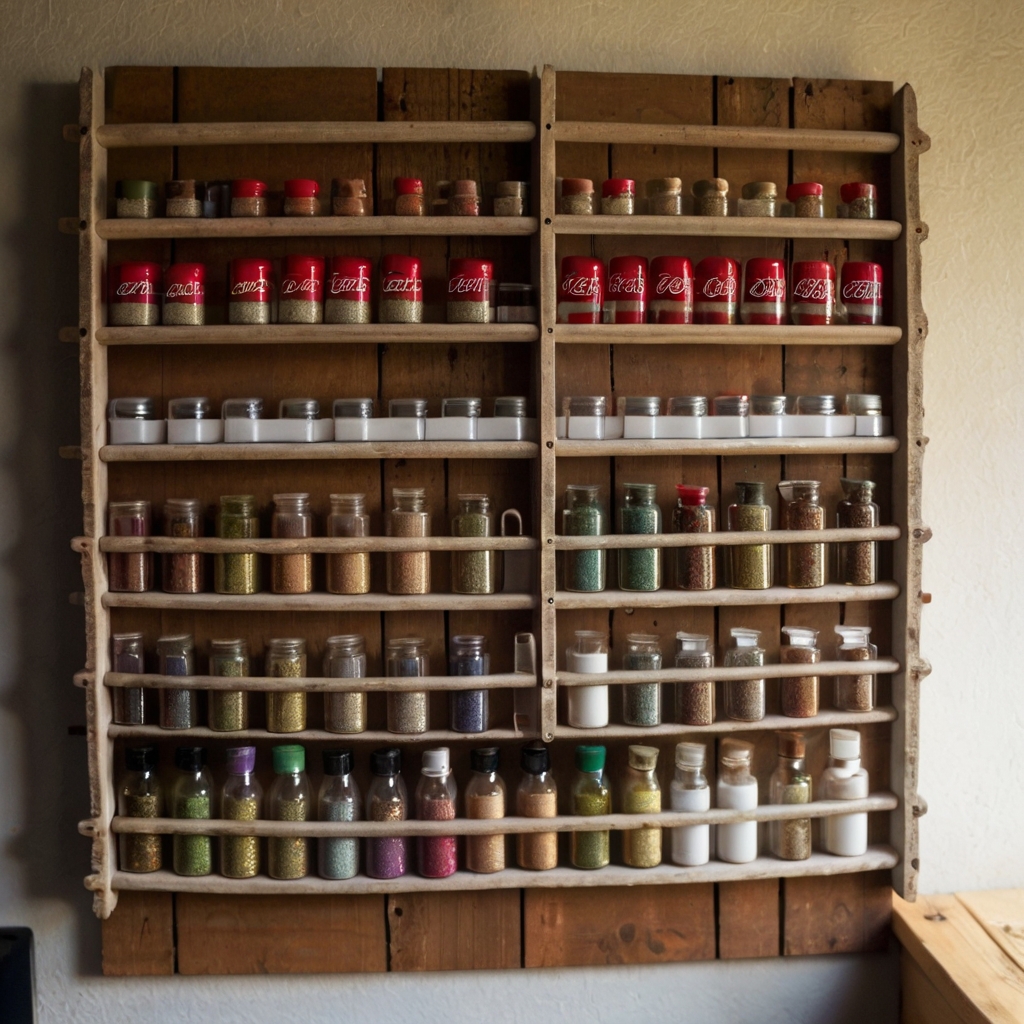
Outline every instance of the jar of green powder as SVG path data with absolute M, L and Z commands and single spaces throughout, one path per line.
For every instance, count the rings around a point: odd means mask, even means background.
M 212 799 L 213 785 L 209 771 L 205 768 L 206 752 L 203 747 L 178 747 L 175 752 L 175 763 L 179 773 L 172 786 L 171 806 L 172 816 L 178 819 L 210 819 L 212 815 Z M 173 838 L 173 869 L 176 874 L 186 876 L 203 876 L 213 873 L 213 836 L 176 833 Z
M 599 536 L 607 533 L 607 516 L 598 485 L 584 484 L 569 484 L 566 490 L 562 533 L 567 536 Z M 564 584 L 566 590 L 574 592 L 602 592 L 606 585 L 606 551 L 602 549 L 589 550 L 566 550 L 564 557 Z
M 216 592 L 222 594 L 254 594 L 260 591 L 259 557 L 256 553 L 243 552 L 217 553 L 214 558 L 214 584 Z M 259 521 L 256 508 L 256 498 L 252 495 L 226 495 L 220 497 L 220 505 L 216 521 L 217 537 L 227 539 L 254 539 L 259 537 Z
M 581 745 L 576 748 L 575 759 L 577 774 L 572 790 L 572 814 L 582 816 L 604 815 L 612 813 L 611 792 L 604 775 L 606 747 L 598 745 Z M 610 863 L 610 832 L 606 830 L 592 831 L 575 831 L 571 833 L 571 862 L 574 867 L 584 869 L 598 869 Z
M 662 516 L 660 508 L 656 503 L 656 485 L 644 483 L 624 483 L 623 503 L 619 510 L 619 534 L 659 534 L 662 527 Z M 661 550 L 657 548 L 621 548 L 618 553 L 618 573 L 620 589 L 637 592 L 657 591 L 661 585 Z

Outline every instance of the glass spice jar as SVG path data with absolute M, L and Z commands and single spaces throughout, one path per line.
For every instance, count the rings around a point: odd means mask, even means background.
M 272 323 L 273 279 L 273 269 L 269 258 L 236 258 L 231 261 L 228 301 L 228 324 L 260 325 Z
M 312 537 L 314 532 L 313 517 L 309 505 L 309 493 L 277 494 L 273 495 L 274 509 L 272 519 L 272 537 L 276 539 L 302 539 Z M 288 554 L 272 554 L 271 559 L 271 590 L 277 594 L 302 594 L 311 592 L 313 588 L 313 554 L 309 552 Z
M 115 183 L 115 205 L 117 218 L 133 218 L 150 219 L 156 217 L 158 189 L 156 182 L 141 180 L 122 180 Z
M 415 257 L 390 254 L 383 257 L 380 262 L 381 284 L 381 295 L 379 315 L 380 323 L 423 323 L 423 282 L 421 261 Z
M 175 764 L 178 771 L 171 788 L 170 804 L 171 816 L 176 819 L 207 820 L 213 817 L 213 785 L 211 775 L 205 766 L 206 750 L 201 747 L 178 747 L 175 751 Z M 172 860 L 174 873 L 183 876 L 204 876 L 213 873 L 213 837 L 208 835 L 174 834 L 172 842 Z
M 577 774 L 571 793 L 573 815 L 585 817 L 612 814 L 611 791 L 605 776 L 606 747 L 598 745 L 582 745 L 576 747 L 575 758 Z M 570 860 L 573 867 L 590 870 L 605 867 L 610 863 L 610 830 L 597 830 L 574 831 L 570 833 Z
M 633 215 L 635 210 L 635 181 L 631 179 L 619 178 L 612 178 L 604 181 L 602 188 L 601 211 L 602 215 Z
M 226 749 L 227 777 L 221 789 L 220 800 L 221 819 L 237 821 L 255 821 L 260 818 L 263 799 L 262 787 L 254 775 L 256 752 L 254 745 Z M 252 878 L 260 873 L 260 838 L 254 835 L 222 835 L 219 842 L 220 873 L 227 878 Z
M 607 286 L 603 309 L 603 323 L 626 324 L 643 324 L 647 318 L 649 273 L 647 258 L 639 256 L 615 256 L 609 262 Z
M 494 594 L 497 588 L 498 564 L 498 552 L 491 550 L 453 550 L 451 554 L 451 591 L 457 594 Z M 490 497 L 483 494 L 458 494 L 458 512 L 451 520 L 451 537 L 491 537 L 493 529 L 493 517 L 490 511 Z
M 253 552 L 227 552 L 214 555 L 214 590 L 220 594 L 255 594 L 260 590 L 259 556 Z M 255 539 L 259 537 L 259 522 L 254 495 L 225 495 L 220 497 L 216 526 L 216 537 L 226 539 Z
M 739 289 L 739 264 L 731 258 L 714 256 L 702 259 L 697 265 L 694 272 L 694 324 L 720 325 L 735 324 L 737 320 L 737 300 Z
M 818 715 L 820 679 L 818 675 L 802 675 L 780 679 L 780 696 L 782 715 L 793 718 L 810 718 Z M 785 664 L 804 665 L 820 663 L 821 652 L 817 645 L 818 630 L 804 627 L 787 626 L 782 628 L 787 642 L 780 648 L 780 663 Z
M 370 214 L 371 206 L 364 179 L 349 179 L 335 178 L 332 182 L 332 210 L 335 216 L 365 216 Z
M 394 211 L 396 216 L 425 216 L 427 212 L 423 181 L 417 178 L 401 177 L 395 177 L 394 182 L 395 199 L 394 204 Z
M 787 200 L 794 204 L 794 213 L 796 217 L 807 217 L 820 218 L 824 217 L 824 210 L 823 187 L 820 183 L 811 182 L 791 183 L 787 189 Z
M 562 521 L 562 531 L 564 536 L 600 536 L 607 533 L 607 515 L 601 498 L 599 485 L 586 485 L 571 484 L 566 487 L 565 504 Z M 606 584 L 606 552 L 604 548 L 591 550 L 568 550 L 564 552 L 564 584 L 567 591 L 588 593 L 604 591 Z
M 422 488 L 393 488 L 392 496 L 395 507 L 387 513 L 386 536 L 408 538 L 423 538 L 431 536 L 430 513 L 426 506 L 426 491 Z M 429 594 L 431 589 L 430 552 L 425 551 L 388 551 L 386 555 L 386 586 L 388 594 Z
M 165 215 L 169 218 L 202 218 L 203 212 L 202 191 L 206 183 L 190 179 L 185 179 L 165 182 Z
M 777 213 L 777 187 L 775 182 L 749 182 L 743 186 L 741 197 L 737 202 L 737 214 L 742 217 L 775 217 Z
M 324 257 L 290 254 L 285 257 L 279 292 L 278 313 L 278 322 L 284 324 L 319 324 L 323 322 L 324 282 Z
M 883 268 L 878 263 L 849 261 L 843 264 L 841 275 L 840 297 L 847 322 L 852 325 L 877 325 L 882 323 L 882 300 Z
M 602 728 L 607 726 L 609 721 L 609 690 L 606 684 L 588 685 L 568 687 L 567 706 L 569 726 L 576 728 Z M 568 672 L 592 674 L 602 674 L 608 672 L 608 633 L 601 631 L 577 630 L 574 635 L 574 644 L 566 649 L 566 667 Z
M 564 324 L 598 324 L 602 320 L 605 290 L 605 276 L 604 265 L 601 260 L 582 256 L 565 256 L 561 260 L 558 300 L 556 311 L 557 322 Z
M 693 324 L 694 300 L 694 273 L 692 263 L 688 258 L 675 256 L 659 256 L 652 260 L 650 266 L 650 294 L 649 317 L 652 324 Z
M 162 325 L 183 326 L 201 326 L 205 324 L 205 265 L 201 263 L 177 263 L 168 267 L 164 277 L 165 290 L 162 317 Z
M 657 748 L 643 745 L 630 745 L 628 749 L 628 762 L 623 787 L 622 812 L 626 814 L 639 814 L 660 813 L 662 806 L 661 788 L 655 773 L 659 752 Z M 635 829 L 624 829 L 622 835 L 624 864 L 631 867 L 644 868 L 657 866 L 662 861 L 662 828 L 655 823 Z
M 376 822 L 405 821 L 408 813 L 408 798 L 405 784 L 401 774 L 401 751 L 395 748 L 382 748 L 373 751 L 370 756 L 371 781 L 366 797 L 366 820 Z M 401 836 L 384 836 L 365 839 L 365 872 L 370 878 L 387 879 L 399 877 L 406 873 L 408 857 L 408 838 Z
M 562 178 L 561 185 L 561 194 L 559 198 L 559 213 L 566 215 L 594 215 L 594 187 L 592 179 L 578 178 Z
M 785 263 L 782 259 L 766 258 L 751 258 L 746 261 L 744 272 L 744 292 L 739 314 L 743 324 L 768 326 L 784 324 L 786 316 L 786 296 Z
M 163 687 L 159 689 L 159 724 L 161 728 L 171 730 L 192 729 L 198 725 L 198 695 L 195 689 Z M 160 675 L 178 677 L 190 677 L 195 675 L 193 636 L 188 634 L 161 637 L 157 640 L 158 670 Z
M 805 764 L 806 746 L 802 732 L 777 732 L 778 747 L 778 764 L 771 777 L 769 791 L 769 802 L 774 805 L 795 804 L 809 804 L 812 799 L 812 781 Z M 772 853 L 780 859 L 793 861 L 809 859 L 812 851 L 811 818 L 793 818 L 772 821 L 769 826 L 769 845 Z
M 835 676 L 834 704 L 837 710 L 855 712 L 867 712 L 874 709 L 876 702 L 876 676 L 872 672 Z M 842 641 L 837 648 L 837 660 L 854 662 L 875 660 L 878 656 L 877 646 L 870 643 L 871 628 L 867 626 L 836 626 L 835 631 Z
M 713 178 L 698 181 L 694 183 L 691 190 L 694 200 L 694 213 L 698 216 L 723 217 L 729 214 L 728 200 L 729 182 L 722 178 Z
M 110 326 L 154 326 L 160 323 L 161 267 L 156 262 L 130 261 L 113 267 L 110 274 L 108 308 L 108 318 Z
M 451 182 L 448 199 L 448 214 L 452 216 L 480 216 L 480 196 L 477 182 L 473 180 L 455 180 Z
M 679 723 L 694 726 L 711 725 L 715 720 L 715 684 L 713 680 L 690 682 L 679 682 L 675 684 L 675 720 Z M 709 648 L 710 640 L 709 636 L 677 632 L 676 637 L 675 667 L 686 669 L 709 669 L 714 667 L 714 651 Z
M 202 553 L 191 551 L 178 551 L 162 555 L 162 576 L 163 590 L 168 593 L 189 594 L 201 593 L 204 588 L 204 557 Z M 197 499 L 167 499 L 163 507 L 164 533 L 167 537 L 185 539 L 201 538 L 204 534 L 203 504 Z
M 648 728 L 660 725 L 662 720 L 661 697 L 661 684 L 657 682 L 624 684 L 623 689 L 623 723 L 628 726 Z M 631 633 L 626 635 L 626 651 L 623 657 L 623 671 L 660 671 L 662 667 L 662 656 L 660 648 L 660 639 L 657 635 L 637 633 Z
M 405 734 L 419 734 L 427 731 L 429 720 L 427 691 L 391 691 L 387 693 L 387 728 L 389 732 Z M 390 678 L 422 677 L 429 675 L 429 657 L 425 639 L 416 637 L 390 639 L 387 645 L 386 676 Z
M 351 750 L 323 750 L 323 778 L 319 789 L 317 803 L 317 819 L 321 821 L 356 821 L 360 816 L 361 797 L 358 786 L 352 774 L 353 754 Z M 317 840 L 318 872 L 320 877 L 330 879 L 346 879 L 354 877 L 358 873 L 359 861 L 359 842 L 358 838 L 322 837 Z
M 710 590 L 716 587 L 716 549 L 714 544 L 674 548 L 675 584 L 678 589 L 691 590 Z M 707 504 L 709 488 L 678 484 L 676 488 L 678 497 L 673 516 L 674 530 L 679 533 L 713 533 L 715 529 L 715 508 Z
M 145 592 L 152 587 L 152 554 L 145 551 L 133 552 L 109 552 L 108 557 L 108 589 L 114 592 Z M 111 501 L 108 506 L 108 535 L 112 537 L 148 537 L 151 531 L 151 507 L 149 501 Z
M 285 216 L 318 216 L 320 212 L 319 185 L 315 180 L 305 179 L 289 179 L 284 182 L 284 193 L 283 212 Z
M 682 179 L 671 177 L 652 179 L 647 181 L 645 187 L 647 199 L 647 214 L 657 216 L 677 216 L 682 214 Z
M 328 592 L 336 594 L 363 594 L 370 592 L 371 580 L 371 560 L 369 551 L 329 552 L 326 560 Z M 370 516 L 365 510 L 365 494 L 331 494 L 330 499 L 330 512 L 327 518 L 327 536 L 334 538 L 361 538 L 370 536 Z
M 236 179 L 231 181 L 231 195 L 230 216 L 235 217 L 266 217 L 269 212 L 266 182 L 252 179 Z
M 457 787 L 450 765 L 449 748 L 443 747 L 423 751 L 421 775 L 417 785 L 415 797 L 417 820 L 448 821 L 456 818 L 456 805 Z M 431 835 L 417 837 L 418 871 L 421 876 L 427 878 L 443 878 L 454 874 L 457 868 L 457 839 L 455 835 Z
M 772 544 L 757 544 L 753 545 L 735 545 L 730 548 L 730 586 L 736 589 L 769 589 L 772 585 Z M 771 531 L 771 509 L 765 501 L 765 486 L 763 482 L 739 481 L 736 485 L 737 501 L 728 507 L 727 528 L 731 531 L 766 532 Z
M 825 526 L 825 514 L 820 502 L 820 481 L 782 481 L 777 485 L 781 499 L 780 510 L 780 529 L 803 531 L 822 531 Z M 785 545 L 786 585 L 791 588 L 804 589 L 824 586 L 826 582 L 826 544 L 820 543 L 793 543 Z
M 336 256 L 330 260 L 330 272 L 324 307 L 324 322 L 330 324 L 363 324 L 371 322 L 371 295 L 372 261 L 364 257 Z
M 840 214 L 852 219 L 875 219 L 877 215 L 877 188 L 874 184 L 857 182 L 840 185 L 840 199 L 845 208 Z
M 198 188 L 202 203 L 202 217 L 209 219 L 230 216 L 231 200 L 231 182 L 212 181 L 204 183 Z
M 550 752 L 547 747 L 540 745 L 523 746 L 521 753 L 521 766 L 523 774 L 516 793 L 516 814 L 522 817 L 537 818 L 554 818 L 557 814 L 557 786 L 550 769 Z M 516 837 L 518 867 L 533 871 L 549 870 L 558 866 L 558 832 L 519 833 Z
M 473 748 L 470 752 L 471 775 L 465 790 L 465 818 L 470 819 L 482 819 L 493 820 L 505 818 L 506 813 L 506 787 L 498 772 L 500 753 L 499 747 Z M 504 870 L 506 863 L 505 836 L 501 834 L 491 835 L 468 835 L 465 841 L 465 865 L 467 870 L 479 873 L 494 873 Z
M 493 202 L 493 216 L 498 217 L 520 217 L 526 215 L 529 208 L 529 183 L 518 181 L 498 181 L 495 186 L 495 192 Z
M 305 690 L 293 691 L 283 691 L 267 690 L 266 703 L 267 732 L 286 733 L 303 731 L 306 727 L 306 694 Z M 276 678 L 305 678 L 307 674 L 306 640 L 297 638 L 274 638 L 269 641 L 266 657 L 266 675 Z
M 446 313 L 448 323 L 488 323 L 494 319 L 491 295 L 494 278 L 494 264 L 490 260 L 451 258 L 449 262 Z
M 123 817 L 140 818 L 158 818 L 163 816 L 163 802 L 161 785 L 157 774 L 158 752 L 155 746 L 129 748 L 125 750 L 125 774 L 120 782 L 117 793 L 117 814 Z M 118 837 L 118 867 L 122 872 L 144 873 L 160 870 L 162 866 L 162 835 L 156 834 L 122 832 Z
M 328 678 L 363 679 L 367 674 L 367 661 L 364 636 L 358 634 L 344 634 L 327 637 L 322 674 Z M 365 690 L 351 691 L 327 692 L 324 696 L 324 726 L 327 731 L 344 734 L 357 734 L 367 730 L 367 694 Z
M 828 765 L 821 777 L 821 800 L 855 800 L 867 798 L 869 794 L 869 775 L 861 765 L 861 735 L 855 730 L 832 728 L 830 732 L 830 753 Z M 827 852 L 839 856 L 862 856 L 867 852 L 868 836 L 868 816 L 867 811 L 825 816 L 822 828 L 822 845 Z
M 291 744 L 272 747 L 273 766 L 275 777 L 267 796 L 267 818 L 271 820 L 297 822 L 310 820 L 313 815 L 311 788 L 305 770 L 305 749 L 300 745 Z M 277 879 L 298 879 L 307 876 L 309 867 L 308 837 L 295 835 L 268 837 L 268 876 Z
M 208 690 L 208 725 L 211 730 L 228 732 L 248 730 L 248 693 L 243 690 L 217 690 Z M 243 679 L 250 675 L 250 666 L 247 640 L 241 638 L 212 639 L 210 643 L 209 674 L 213 676 Z
M 835 316 L 835 271 L 831 263 L 824 261 L 795 261 L 792 266 L 792 299 L 790 310 L 792 322 L 796 325 L 823 326 L 832 324 Z
M 143 636 L 142 632 L 112 633 L 111 640 L 111 667 L 114 672 L 137 675 L 144 673 Z M 112 707 L 112 719 L 115 724 L 136 725 L 146 725 L 144 688 L 140 686 L 110 687 Z
M 727 717 L 735 721 L 754 722 L 762 720 L 765 715 L 765 678 L 754 679 L 730 680 L 725 681 L 725 712 Z M 724 667 L 741 667 L 745 668 L 762 667 L 765 663 L 765 650 L 759 645 L 760 631 L 746 628 L 736 627 L 730 630 L 733 645 L 726 650 L 723 663 Z
M 656 484 L 623 483 L 623 504 L 619 510 L 619 533 L 624 535 L 647 534 L 655 535 L 661 532 L 662 520 L 660 507 L 656 503 Z M 618 552 L 618 581 L 620 589 L 635 592 L 649 592 L 659 590 L 661 585 L 661 548 L 621 548 Z
M 716 805 L 719 809 L 750 811 L 758 807 L 758 782 L 750 772 L 753 750 L 753 744 L 730 738 L 721 741 L 720 766 L 716 787 Z M 716 854 L 718 859 L 730 863 L 748 863 L 756 859 L 758 852 L 758 823 L 754 821 L 720 823 L 716 829 Z
M 488 689 L 473 690 L 453 690 L 449 696 L 450 727 L 453 732 L 464 733 L 482 733 L 488 729 L 488 714 L 489 708 Z M 485 676 L 489 674 L 490 663 L 486 639 L 483 635 L 458 635 L 452 637 L 449 661 L 449 672 L 452 677 Z
M 840 478 L 845 497 L 837 505 L 837 527 L 843 529 L 861 529 L 878 527 L 880 522 L 880 507 L 873 500 L 875 485 L 874 481 Z M 838 581 L 846 585 L 867 586 L 878 582 L 878 546 L 876 541 L 843 542 L 837 545 Z
M 675 772 L 670 788 L 670 806 L 673 811 L 702 813 L 710 810 L 710 788 L 704 771 L 706 762 L 706 747 L 699 743 L 680 742 L 676 745 L 674 754 Z M 672 827 L 671 834 L 671 859 L 674 864 L 690 867 L 706 864 L 710 858 L 710 825 L 705 824 Z

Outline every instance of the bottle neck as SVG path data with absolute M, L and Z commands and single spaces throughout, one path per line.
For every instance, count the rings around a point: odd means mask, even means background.
M 290 494 L 288 495 L 274 495 L 275 514 L 283 514 L 304 515 L 309 513 L 309 494 Z
M 343 514 L 356 515 L 365 513 L 365 495 L 361 494 L 353 494 L 351 495 L 331 495 L 330 498 L 332 514 Z
M 415 491 L 411 490 L 404 491 L 394 490 L 393 495 L 395 503 L 395 511 L 404 512 L 422 512 L 425 508 L 425 492 L 418 490 Z
M 707 780 L 705 775 L 703 766 L 689 766 L 675 765 L 675 779 L 686 788 L 696 789 L 707 787 Z

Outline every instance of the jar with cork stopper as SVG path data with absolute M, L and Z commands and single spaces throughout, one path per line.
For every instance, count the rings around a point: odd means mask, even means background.
M 694 213 L 698 216 L 724 217 L 729 214 L 728 200 L 729 182 L 722 177 L 696 181 L 691 188 L 694 201 Z
M 737 680 L 733 679 L 725 681 L 725 709 L 727 717 L 737 721 L 753 722 L 763 720 L 765 713 L 765 678 Z M 762 667 L 765 663 L 765 650 L 759 645 L 760 631 L 736 626 L 730 630 L 733 645 L 725 652 L 724 667 Z
M 855 712 L 868 712 L 876 706 L 876 677 L 872 672 L 835 676 L 834 704 L 837 710 Z M 834 628 L 840 639 L 836 654 L 840 661 L 860 662 L 878 659 L 878 648 L 870 642 L 871 626 L 849 626 L 841 625 Z
M 676 588 L 686 590 L 712 590 L 716 585 L 716 550 L 713 544 L 675 548 L 674 555 Z M 707 503 L 709 488 L 677 484 L 676 488 L 678 496 L 673 516 L 673 525 L 676 532 L 687 533 L 712 533 L 715 529 L 715 509 Z
M 682 724 L 700 726 L 713 724 L 715 714 L 715 684 L 713 680 L 689 682 L 679 682 L 675 684 L 675 720 Z M 708 636 L 678 632 L 676 636 L 675 668 L 707 669 L 714 667 L 714 653 Z
M 758 805 L 758 782 L 750 772 L 753 750 L 752 744 L 739 740 L 728 738 L 721 742 L 720 767 L 716 787 L 716 806 L 721 809 L 744 811 L 754 810 Z M 716 851 L 718 859 L 730 863 L 748 863 L 756 859 L 758 852 L 758 823 L 754 821 L 722 823 L 716 828 Z
M 809 718 L 818 715 L 820 679 L 816 674 L 780 678 L 780 694 L 782 714 L 787 717 L 798 718 Z M 780 661 L 784 664 L 805 665 L 820 663 L 821 651 L 817 645 L 818 630 L 806 627 L 786 626 L 781 629 L 787 639 L 780 651 Z
M 559 213 L 566 215 L 594 215 L 594 187 L 592 179 L 578 178 L 562 178 L 559 200 Z
M 521 764 L 523 775 L 516 792 L 516 811 L 518 816 L 534 818 L 554 818 L 557 814 L 557 786 L 550 769 L 550 750 L 544 745 L 530 745 L 522 747 Z M 517 835 L 517 862 L 522 869 L 537 871 L 554 869 L 558 863 L 558 832 L 525 832 Z
M 670 787 L 670 805 L 672 810 L 699 813 L 710 810 L 710 788 L 705 774 L 706 748 L 703 743 L 681 742 L 675 747 L 675 775 Z M 699 866 L 709 862 L 711 848 L 710 837 L 711 827 L 708 823 L 674 827 L 671 831 L 671 858 L 673 863 L 686 867 Z
M 828 766 L 823 773 L 821 783 L 821 798 L 825 800 L 857 800 L 869 796 L 869 779 L 867 771 L 861 767 L 861 735 L 855 730 L 832 728 L 830 732 L 830 754 Z M 838 856 L 861 856 L 867 852 L 868 836 L 868 816 L 866 812 L 826 816 L 823 823 L 823 844 L 826 851 Z
M 627 814 L 638 813 L 660 813 L 662 801 L 660 785 L 656 775 L 659 748 L 643 745 L 630 745 L 628 749 L 628 763 L 623 788 L 622 812 Z M 655 823 L 638 828 L 622 830 L 623 860 L 627 866 L 639 868 L 655 867 L 662 862 L 662 828 Z
M 771 778 L 769 800 L 771 804 L 809 804 L 812 798 L 812 782 L 805 765 L 806 747 L 803 733 L 797 732 L 779 731 L 777 735 L 778 747 L 778 764 Z M 811 818 L 794 818 L 771 821 L 769 829 L 769 844 L 773 855 L 784 860 L 806 860 L 812 853 Z

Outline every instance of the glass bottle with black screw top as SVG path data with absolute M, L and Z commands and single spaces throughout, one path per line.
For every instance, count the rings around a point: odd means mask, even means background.
M 323 821 L 353 821 L 359 819 L 361 799 L 358 787 L 352 774 L 353 756 L 352 750 L 324 750 L 323 755 L 324 776 L 319 789 L 317 805 L 317 819 Z M 343 837 L 324 837 L 317 840 L 318 864 L 318 873 L 322 878 L 335 879 L 346 879 L 357 875 L 359 864 L 359 839 Z
M 171 792 L 171 813 L 174 818 L 185 819 L 210 819 L 213 815 L 213 785 L 209 771 L 205 768 L 206 752 L 203 747 L 178 747 L 175 752 L 175 764 L 178 770 Z M 179 875 L 190 876 L 203 876 L 213 873 L 213 837 L 208 835 L 174 834 L 172 843 L 174 872 Z
M 401 774 L 401 752 L 396 748 L 382 748 L 371 752 L 370 765 L 372 776 L 366 799 L 368 821 L 404 821 L 408 815 L 408 798 L 405 784 Z M 406 872 L 408 859 L 408 838 L 401 836 L 384 836 L 365 839 L 365 872 L 370 878 L 387 879 L 403 876 Z
M 500 752 L 498 747 L 475 748 L 470 751 L 471 776 L 465 790 L 465 815 L 467 819 L 500 819 L 506 816 L 506 790 L 504 782 L 498 772 Z M 466 837 L 466 869 L 478 873 L 495 873 L 505 869 L 505 835 L 472 835 Z
M 157 775 L 158 755 L 156 746 L 126 748 L 125 755 L 126 774 L 121 779 L 117 796 L 117 812 L 120 816 L 136 818 L 160 818 L 163 814 L 162 789 Z M 162 866 L 162 836 L 158 834 L 134 833 L 122 832 L 118 837 L 119 856 L 118 865 L 121 871 L 145 873 L 159 870 Z
M 550 770 L 550 753 L 548 747 L 537 745 L 522 747 L 521 762 L 523 774 L 516 793 L 516 811 L 519 816 L 537 818 L 548 818 L 557 816 L 557 787 Z M 520 867 L 529 870 L 549 870 L 556 867 L 558 862 L 558 832 L 544 832 L 522 833 L 517 835 L 517 860 Z

